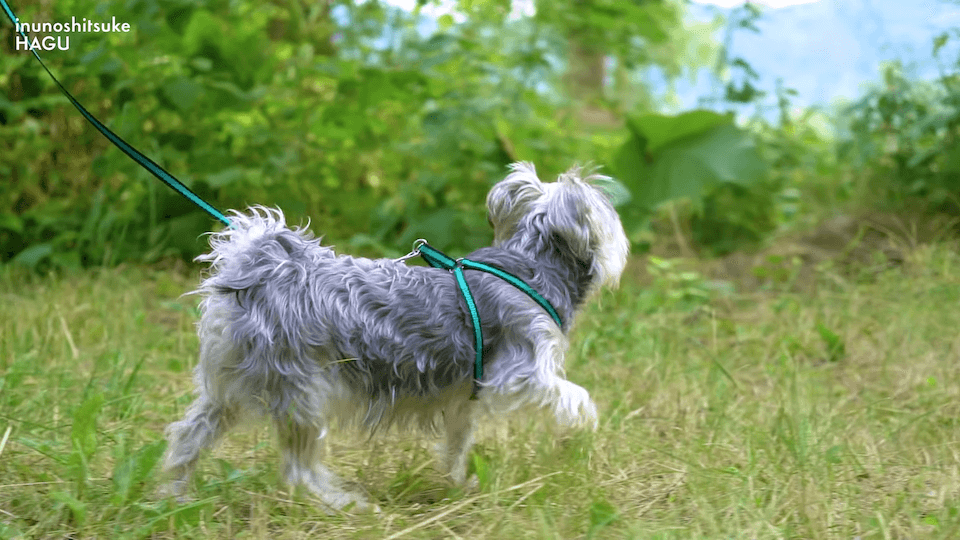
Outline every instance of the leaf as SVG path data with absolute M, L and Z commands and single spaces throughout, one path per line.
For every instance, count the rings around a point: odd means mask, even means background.
M 34 269 L 40 261 L 49 256 L 53 251 L 53 247 L 51 243 L 42 243 L 26 248 L 15 256 L 11 262 L 18 264 Z
M 162 90 L 165 97 L 175 106 L 181 111 L 185 112 L 193 109 L 198 100 L 202 97 L 203 89 L 199 83 L 192 79 L 181 77 L 167 83 L 163 85 Z
M 462 224 L 458 212 L 451 208 L 442 208 L 428 214 L 424 217 L 413 221 L 409 228 L 401 238 L 401 244 L 405 244 L 417 238 L 427 238 L 431 244 L 443 248 L 450 245 L 456 237 L 463 236 Z
M 71 461 L 76 470 L 78 483 L 82 485 L 86 481 L 87 461 L 95 453 L 97 446 L 96 421 L 104 400 L 102 394 L 95 394 L 84 402 L 73 414 L 73 424 L 71 430 L 71 439 L 73 450 L 71 454 Z
M 732 116 L 705 110 L 696 110 L 673 116 L 657 114 L 646 114 L 628 120 L 628 125 L 635 134 L 641 134 L 647 141 L 646 152 L 655 153 L 663 147 L 688 136 L 701 134 L 714 127 L 732 123 Z
M 588 531 L 587 538 L 593 538 L 600 528 L 605 527 L 618 520 L 619 516 L 615 508 L 605 500 L 601 499 L 593 502 L 590 506 L 589 513 L 590 525 Z
M 73 520 L 74 525 L 79 528 L 83 526 L 86 516 L 86 504 L 67 492 L 59 491 L 50 494 L 50 498 L 55 502 L 59 503 L 65 506 L 70 510 Z
M 92 196 L 93 204 L 89 211 L 79 234 L 80 241 L 92 242 L 94 239 L 94 231 L 97 225 L 101 220 L 103 212 L 104 192 L 104 188 L 102 187 Z
M 449 14 L 444 14 L 437 19 L 437 23 L 440 30 L 445 31 L 454 25 L 454 21 L 453 17 Z
M 0 229 L 7 230 L 20 234 L 22 234 L 24 230 L 23 220 L 17 215 L 10 213 L 2 213 L 0 216 Z
M 22 530 L 17 527 L 14 523 L 4 523 L 0 522 L 0 539 L 6 540 L 9 539 L 15 539 L 26 538 Z
M 146 523 L 135 531 L 135 537 L 145 537 L 156 531 L 161 530 L 173 520 L 173 526 L 177 528 L 185 526 L 196 526 L 200 521 L 201 514 L 205 513 L 209 516 L 213 503 L 218 497 L 210 497 L 192 503 L 175 505 L 171 507 L 166 504 L 162 504 L 155 507 L 140 506 L 146 516 L 150 518 Z
M 202 234 L 210 229 L 211 219 L 207 214 L 190 209 L 189 213 L 175 217 L 168 217 L 164 220 L 163 227 L 165 231 L 163 244 L 183 255 L 197 252 L 203 244 Z M 182 204 L 181 200 L 177 202 Z
M 622 183 L 615 179 L 607 177 L 602 177 L 591 182 L 594 188 L 600 191 L 605 197 L 614 207 L 618 207 L 628 203 L 631 199 L 631 194 L 628 188 Z
M 836 362 L 842 359 L 845 355 L 845 345 L 841 337 L 821 323 L 817 322 L 816 328 L 821 338 L 827 346 L 827 357 L 830 362 Z
M 753 140 L 747 133 L 733 125 L 728 118 L 712 113 L 687 117 L 684 122 L 675 122 L 668 117 L 657 119 L 650 117 L 634 123 L 635 133 L 621 148 L 615 160 L 615 167 L 619 177 L 634 196 L 630 207 L 646 211 L 670 200 L 687 198 L 697 203 L 715 186 L 722 183 L 732 183 L 746 186 L 753 185 L 765 177 L 766 169 Z M 656 132 L 657 129 L 675 129 L 675 137 Z M 652 153 L 651 148 L 659 150 Z
M 939 52 L 947 43 L 949 39 L 949 34 L 945 32 L 935 37 L 933 41 L 933 55 L 937 56 Z
M 483 488 L 491 485 L 492 476 L 491 473 L 491 467 L 485 458 L 479 454 L 475 453 L 472 457 L 472 461 L 474 474 L 476 474 L 479 485 Z
M 842 463 L 843 447 L 838 445 L 834 445 L 827 450 L 825 454 L 826 461 L 831 464 L 838 464 Z
M 103 402 L 103 396 L 99 394 L 87 399 L 74 413 L 71 434 L 72 450 L 69 457 L 70 467 L 76 479 L 78 497 L 83 495 L 89 474 L 88 462 L 96 450 L 97 446 L 96 427 L 96 420 Z
M 120 505 L 124 504 L 135 491 L 136 486 L 150 477 L 152 472 L 162 455 L 165 448 L 165 441 L 157 441 L 141 447 L 136 453 L 127 456 L 119 462 L 114 469 L 113 478 L 114 489 L 113 504 Z
M 226 186 L 235 182 L 243 180 L 247 177 L 246 170 L 240 167 L 230 167 L 216 173 L 211 174 L 206 177 L 206 181 L 209 186 L 213 188 L 220 188 Z
M 731 67 L 736 67 L 741 69 L 746 75 L 749 79 L 758 79 L 759 75 L 745 59 L 738 57 L 731 60 Z
M 205 47 L 213 47 L 217 53 L 221 53 L 224 34 L 220 21 L 207 10 L 197 10 L 193 14 L 184 32 L 183 41 L 184 48 L 183 52 L 184 56 L 205 55 Z

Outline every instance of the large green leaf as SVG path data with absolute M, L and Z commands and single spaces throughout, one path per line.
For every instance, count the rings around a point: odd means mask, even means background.
M 702 134 L 711 128 L 732 123 L 732 117 L 707 110 L 694 110 L 674 116 L 670 116 L 654 113 L 641 115 L 627 120 L 627 124 L 635 136 L 643 137 L 647 141 L 646 151 L 651 153 L 656 152 L 665 146 L 685 137 Z
M 615 162 L 618 176 L 632 192 L 632 205 L 638 210 L 647 211 L 667 201 L 686 197 L 697 204 L 710 189 L 721 183 L 730 183 L 749 186 L 763 179 L 766 172 L 766 165 L 761 158 L 753 140 L 748 134 L 733 124 L 731 118 L 707 111 L 696 111 L 675 117 L 648 115 L 629 121 L 632 136 L 621 148 Z

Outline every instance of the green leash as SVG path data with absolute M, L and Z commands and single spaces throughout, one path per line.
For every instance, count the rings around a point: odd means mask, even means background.
M 181 182 L 148 157 L 133 147 L 102 123 L 83 106 L 72 95 L 51 72 L 34 48 L 29 46 L 29 38 L 20 28 L 18 32 L 28 43 L 28 47 L 39 63 L 74 107 L 106 138 L 129 157 L 169 187 L 192 202 L 200 208 L 229 227 L 233 227 L 230 220 L 222 213 L 204 200 Z M 16 30 L 19 19 L 15 15 L 6 0 L 0 0 L 0 6 Z
M 475 347 L 474 386 L 471 398 L 475 399 L 479 390 L 479 384 L 483 376 L 483 341 L 480 317 L 472 294 L 463 274 L 464 269 L 478 270 L 494 275 L 512 285 L 526 294 L 541 306 L 561 328 L 563 327 L 561 318 L 552 305 L 535 290 L 522 280 L 503 270 L 487 264 L 464 258 L 454 259 L 434 248 L 421 239 L 415 244 L 413 254 L 419 254 L 430 266 L 453 271 L 458 287 L 467 305 L 474 331 Z

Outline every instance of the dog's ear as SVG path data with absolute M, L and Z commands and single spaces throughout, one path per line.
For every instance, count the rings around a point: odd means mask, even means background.
M 561 251 L 588 265 L 595 285 L 616 286 L 626 264 L 629 244 L 613 204 L 629 199 L 629 192 L 615 181 L 592 170 L 575 167 L 560 177 L 555 198 L 547 205 L 550 210 L 544 221 L 561 241 L 557 243 Z
M 600 194 L 613 208 L 623 205 L 631 200 L 631 193 L 623 184 L 615 179 L 599 173 L 599 167 L 589 165 L 584 167 L 576 166 L 558 177 L 561 183 L 576 185 L 586 185 Z
M 553 236 L 558 247 L 574 258 L 584 263 L 591 264 L 594 257 L 595 240 L 592 236 L 591 223 L 591 209 L 583 196 L 590 189 L 578 179 L 566 181 L 562 176 L 559 182 L 563 187 L 552 195 L 551 202 L 543 219 L 543 224 Z
M 607 193 L 597 188 L 596 181 L 610 180 L 595 173 L 584 174 L 584 169 L 574 168 L 560 176 L 556 184 L 557 188 L 549 195 L 549 203 L 545 205 L 547 211 L 540 224 L 544 227 L 542 234 L 550 234 L 558 250 L 590 268 L 590 273 L 596 284 L 615 284 L 625 265 L 628 246 L 620 221 Z
M 491 190 L 487 197 L 488 219 L 497 233 L 498 238 L 502 234 L 509 234 L 508 230 L 513 229 L 520 218 L 529 212 L 531 204 L 544 195 L 544 186 L 538 178 L 534 167 L 531 163 L 521 162 L 510 166 L 512 172 L 502 181 L 496 184 Z

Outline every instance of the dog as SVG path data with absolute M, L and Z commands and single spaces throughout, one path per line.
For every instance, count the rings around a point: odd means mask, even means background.
M 478 271 L 464 272 L 482 322 L 483 380 L 474 381 L 475 340 L 468 308 L 451 272 L 443 269 L 408 265 L 400 260 L 359 258 L 336 254 L 303 228 L 287 228 L 281 211 L 256 206 L 246 213 L 231 212 L 233 227 L 211 235 L 211 252 L 197 258 L 211 265 L 201 285 L 200 353 L 195 379 L 198 396 L 181 419 L 167 427 L 168 448 L 164 460 L 168 495 L 183 497 L 201 451 L 214 445 L 231 427 L 251 416 L 269 417 L 276 426 L 286 482 L 306 487 L 329 510 L 380 510 L 321 463 L 321 444 L 333 419 L 369 430 L 413 425 L 445 433 L 438 467 L 455 483 L 464 485 L 475 424 L 481 412 L 499 415 L 530 406 L 550 410 L 560 426 L 597 428 L 597 408 L 585 389 L 563 378 L 568 329 L 588 299 L 603 286 L 616 287 L 626 264 L 629 249 L 623 226 L 601 183 L 610 179 L 574 168 L 551 183 L 540 182 L 531 163 L 516 163 L 504 180 L 494 185 L 487 197 L 488 219 L 494 230 L 494 245 L 473 251 L 467 258 L 500 268 L 523 280 L 552 304 L 563 322 L 562 328 L 531 297 L 494 275 Z

